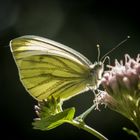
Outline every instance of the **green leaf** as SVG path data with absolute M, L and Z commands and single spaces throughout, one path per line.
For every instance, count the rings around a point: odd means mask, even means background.
M 38 102 L 38 105 L 35 105 L 35 110 L 39 118 L 42 118 L 40 119 L 50 117 L 52 115 L 59 114 L 57 113 L 62 112 L 62 104 L 63 102 L 59 99 L 61 98 L 55 98 L 52 96 L 51 96 L 46 100 L 45 100 Z
M 75 108 L 71 108 L 67 109 L 62 112 L 58 113 L 54 115 L 52 115 L 48 117 L 41 118 L 40 120 L 35 120 L 35 122 L 33 122 L 33 126 L 35 126 L 32 128 L 36 129 L 45 130 L 49 130 L 55 128 L 60 125 L 64 123 L 68 123 L 73 120 L 73 119 L 75 112 Z

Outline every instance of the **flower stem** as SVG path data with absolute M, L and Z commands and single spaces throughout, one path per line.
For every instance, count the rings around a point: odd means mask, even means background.
M 87 116 L 96 106 L 96 104 L 93 104 L 91 107 L 77 117 L 74 119 L 78 121 L 79 120 L 84 120 Z
M 77 117 L 72 121 L 70 123 L 75 126 L 84 130 L 90 133 L 95 136 L 101 140 L 109 140 L 107 138 L 97 131 L 89 126 L 85 124 L 84 120 L 87 116 L 96 106 L 96 104 L 93 104 L 91 107 Z
M 101 140 L 109 140 L 107 138 L 97 131 L 84 123 L 85 122 L 79 122 L 74 120 L 68 123 L 73 124 L 71 125 L 75 126 L 84 130 L 90 133 L 95 136 Z
M 136 140 L 140 140 L 139 133 L 138 133 L 133 130 L 129 129 L 125 127 L 123 127 L 123 130 L 127 132 L 127 133 L 136 137 L 138 139 Z

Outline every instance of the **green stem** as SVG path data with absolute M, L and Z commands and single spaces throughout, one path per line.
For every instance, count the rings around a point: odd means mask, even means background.
M 84 130 L 90 133 L 95 136 L 101 140 L 109 140 L 107 138 L 97 131 L 84 123 L 84 120 L 87 116 L 96 106 L 96 104 L 93 104 L 91 107 L 77 117 L 71 122 L 70 123 L 75 126 Z
M 125 127 L 123 127 L 123 130 L 127 132 L 127 133 L 136 137 L 138 139 L 136 140 L 140 140 L 139 134 L 133 130 L 129 129 Z
M 71 125 L 75 126 L 84 130 L 90 133 L 95 136 L 101 140 L 109 140 L 107 138 L 97 131 L 84 123 L 85 122 L 79 122 L 74 120 L 68 123 L 73 124 Z
M 96 104 L 93 104 L 91 107 L 77 117 L 76 116 L 75 120 L 84 120 L 87 116 L 96 106 Z

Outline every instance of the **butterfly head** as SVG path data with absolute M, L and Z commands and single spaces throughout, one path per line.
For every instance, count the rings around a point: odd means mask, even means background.
M 101 82 L 102 76 L 104 69 L 104 65 L 100 60 L 99 62 L 95 62 L 94 64 L 90 66 L 90 70 L 91 78 L 90 76 L 91 80 L 91 84 L 90 87 L 94 90 L 96 90 L 99 86 Z
M 96 62 L 92 65 L 91 66 L 91 74 L 95 76 L 96 76 L 97 80 L 101 80 L 104 69 L 104 64 L 101 62 Z
M 129 36 L 124 40 L 122 41 L 112 49 L 104 55 L 103 56 L 100 60 L 100 48 L 99 44 L 97 44 L 97 48 L 98 52 L 97 62 L 96 62 L 92 65 L 90 67 L 90 74 L 91 84 L 88 86 L 90 87 L 94 90 L 96 90 L 99 86 L 101 83 L 102 76 L 104 71 L 104 64 L 106 60 L 109 60 L 109 64 L 110 63 L 110 59 L 108 55 L 109 54 L 119 47 L 131 37 Z

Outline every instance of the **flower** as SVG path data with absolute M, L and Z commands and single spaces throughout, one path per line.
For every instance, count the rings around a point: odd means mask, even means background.
M 110 70 L 105 72 L 103 76 L 102 83 L 102 84 L 105 89 L 106 90 L 102 92 L 96 97 L 95 101 L 99 103 L 97 104 L 105 104 L 110 108 L 120 113 L 126 117 L 134 123 L 140 132 L 140 54 L 138 54 L 136 59 L 131 58 L 127 53 L 125 56 L 125 60 L 123 63 L 122 59 L 119 63 L 118 60 L 115 60 L 115 66 L 109 66 Z

